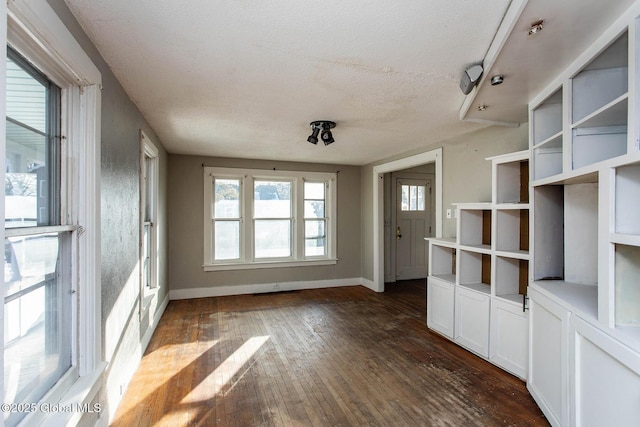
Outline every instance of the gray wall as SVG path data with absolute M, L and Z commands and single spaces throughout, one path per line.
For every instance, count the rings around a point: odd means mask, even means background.
M 528 149 L 528 124 L 515 128 L 510 128 L 494 126 L 424 147 L 422 150 L 410 152 L 361 167 L 362 227 L 362 277 L 373 281 L 373 215 L 372 211 L 373 195 L 373 184 L 373 166 L 424 152 L 443 147 L 443 195 L 443 237 L 455 237 L 456 219 L 446 219 L 444 213 L 447 208 L 453 209 L 452 203 L 463 202 L 480 202 L 491 201 L 491 162 L 484 159 L 488 157 Z
M 168 187 L 169 207 L 169 281 L 171 290 L 176 290 L 236 285 L 300 281 L 324 280 L 360 277 L 361 242 L 360 213 L 360 167 L 350 166 L 297 163 L 189 156 L 171 154 L 169 158 L 169 183 Z M 338 172 L 338 232 L 337 253 L 339 260 L 337 265 L 308 267 L 282 268 L 274 268 L 251 270 L 204 272 L 203 267 L 203 164 L 210 166 L 311 171 L 328 172 Z
M 119 83 L 101 56 L 67 8 L 63 0 L 47 0 L 101 72 L 103 85 L 101 114 L 101 154 L 102 158 L 101 175 L 101 255 L 102 269 L 101 280 L 103 357 L 109 364 L 106 381 L 107 390 L 103 390 L 101 400 L 107 411 L 114 411 L 112 402 L 119 397 L 120 387 L 125 388 L 142 352 L 142 338 L 148 325 L 140 322 L 138 311 L 139 280 L 137 274 L 139 250 L 139 133 L 141 128 L 159 148 L 159 209 L 158 213 L 159 241 L 159 301 L 167 296 L 168 289 L 167 250 L 167 200 L 166 196 L 167 182 L 168 157 L 159 139 Z

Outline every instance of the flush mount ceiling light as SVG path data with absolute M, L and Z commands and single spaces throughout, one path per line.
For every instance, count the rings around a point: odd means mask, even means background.
M 325 146 L 329 145 L 335 141 L 330 130 L 336 126 L 336 123 L 332 121 L 321 120 L 319 121 L 314 121 L 309 124 L 312 129 L 312 133 L 307 139 L 307 141 L 313 144 L 318 144 L 318 134 L 320 134 L 321 139 Z
M 538 33 L 542 31 L 545 21 L 541 19 L 532 23 L 528 31 L 528 35 L 533 35 Z
M 500 74 L 499 75 L 495 75 L 492 77 L 491 78 L 490 82 L 492 86 L 494 86 L 502 84 L 504 80 L 504 76 Z
M 481 111 L 485 111 L 487 108 L 488 107 L 484 104 L 480 104 L 479 106 L 478 104 L 477 110 L 483 112 Z

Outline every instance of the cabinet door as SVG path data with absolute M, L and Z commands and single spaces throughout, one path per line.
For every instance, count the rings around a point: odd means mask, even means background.
M 576 316 L 572 316 L 571 322 L 575 330 L 575 360 L 571 395 L 575 397 L 575 426 L 627 426 L 638 425 L 640 421 L 640 354 L 611 337 L 605 334 Z
M 455 341 L 466 348 L 486 358 L 489 356 L 489 328 L 490 306 L 490 295 L 459 286 L 456 288 L 455 307 Z
M 491 303 L 491 316 L 490 323 L 491 327 L 490 344 L 490 360 L 494 363 L 522 379 L 526 379 L 527 372 L 528 350 L 528 313 L 523 311 L 522 306 L 515 303 L 494 298 Z
M 529 323 L 529 367 L 527 388 L 549 421 L 553 426 L 568 425 L 568 359 L 569 325 L 570 312 L 555 302 L 538 292 L 533 288 L 529 286 Z
M 454 284 L 431 277 L 428 277 L 427 286 L 427 326 L 432 329 L 452 339 L 454 330 Z

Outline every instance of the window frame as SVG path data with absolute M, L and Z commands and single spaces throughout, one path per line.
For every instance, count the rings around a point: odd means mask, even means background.
M 235 270 L 320 265 L 331 265 L 337 263 L 337 172 L 306 172 L 296 171 L 235 168 L 204 166 L 204 253 L 203 270 L 208 271 Z M 291 256 L 279 258 L 256 258 L 254 244 L 254 184 L 255 180 L 282 181 L 292 182 L 291 193 Z M 215 179 L 236 179 L 240 181 L 240 236 L 239 259 L 214 261 L 214 205 L 215 201 L 214 192 Z M 326 254 L 321 256 L 305 256 L 304 213 L 304 180 L 326 183 L 325 197 L 326 241 Z
M 74 329 L 72 312 L 76 309 L 73 296 L 77 289 L 73 280 L 74 268 L 72 264 L 73 249 L 77 243 L 77 226 L 62 223 L 61 218 L 68 201 L 60 197 L 61 188 L 60 184 L 66 172 L 61 154 L 61 122 L 59 113 L 62 101 L 61 90 L 45 75 L 13 48 L 7 47 L 7 58 L 21 70 L 42 86 L 46 94 L 42 100 L 46 115 L 45 130 L 38 133 L 46 139 L 44 151 L 46 176 L 43 181 L 46 192 L 43 208 L 37 201 L 34 223 L 15 227 L 5 222 L 4 234 L 6 239 L 13 238 L 12 248 L 35 241 L 43 242 L 54 235 L 57 243 L 56 267 L 50 272 L 45 273 L 39 281 L 8 296 L 6 286 L 4 287 L 3 310 L 7 313 L 8 305 L 14 303 L 20 307 L 36 296 L 38 292 L 45 291 L 42 302 L 45 320 L 44 352 L 53 347 L 58 358 L 57 366 L 49 372 L 41 366 L 38 376 L 39 380 L 25 388 L 31 391 L 20 389 L 20 393 L 28 393 L 21 398 L 30 401 L 36 401 L 48 393 L 44 390 L 57 386 L 64 378 L 64 382 L 78 377 L 78 367 L 73 362 L 75 345 L 73 341 Z M 6 332 L 10 320 L 17 321 L 18 329 L 22 329 L 20 315 L 10 319 L 5 317 L 3 325 Z M 25 414 L 18 414 L 8 417 L 17 425 L 25 418 Z M 41 187 L 38 182 L 35 198 L 42 199 Z M 29 128 L 29 125 L 18 120 L 12 120 L 16 125 Z M 55 325 L 55 333 L 49 334 L 49 320 Z M 13 402 L 17 396 L 5 396 L 3 401 Z M 25 255 L 25 261 L 34 259 L 30 256 Z M 56 305 L 53 311 L 48 307 L 52 304 Z M 7 140 L 5 135 L 5 157 L 7 152 L 6 146 Z M 29 272 L 22 279 L 29 280 Z M 9 83 L 6 78 L 4 84 Z M 19 333 L 17 339 L 23 334 Z
M 157 147 L 144 131 L 140 130 L 140 223 L 139 252 L 140 258 L 139 262 L 140 268 L 140 317 L 143 318 L 150 308 L 155 308 L 157 301 L 159 269 L 158 255 L 158 209 L 159 187 L 159 151 Z M 144 231 L 147 224 L 149 225 L 149 242 L 147 250 L 149 255 L 148 276 L 149 286 L 147 286 L 144 267 L 145 245 L 145 238 Z
M 61 211 L 60 224 L 72 230 L 72 291 L 76 296 L 72 309 L 72 366 L 41 400 L 46 403 L 84 404 L 95 398 L 102 384 L 101 376 L 107 365 L 102 359 L 100 282 L 100 156 L 101 74 L 46 0 L 14 0 L 0 6 L 0 18 L 5 26 L 0 32 L 3 49 L 10 45 L 61 88 L 61 133 L 65 141 L 61 149 L 62 168 L 65 172 L 60 183 Z M 78 421 L 81 414 L 68 413 L 46 414 L 38 411 L 27 415 L 22 422 L 26 425 L 64 425 L 74 419 Z M 0 152 L 3 165 L 5 160 L 5 129 L 3 123 Z M 0 210 L 4 210 L 4 195 L 0 202 Z M 3 237 L 10 235 L 2 228 Z M 1 76 L 6 78 L 3 64 Z M 3 169 L 0 178 L 5 178 Z M 7 112 L 0 107 L 0 112 Z

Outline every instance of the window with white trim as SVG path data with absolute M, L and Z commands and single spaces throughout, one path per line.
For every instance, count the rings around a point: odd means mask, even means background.
M 157 285 L 158 252 L 157 243 L 158 238 L 157 221 L 158 175 L 158 158 L 159 152 L 157 148 L 144 132 L 140 131 L 141 139 L 141 178 L 140 182 L 141 194 L 141 204 L 140 208 L 141 218 L 140 254 L 141 260 L 141 295 L 148 294 L 150 290 L 155 289 Z
M 101 359 L 100 248 L 100 72 L 65 27 L 46 0 L 18 1 L 8 2 L 5 12 L 7 31 L 0 38 L 18 54 L 10 53 L 4 64 L 8 79 L 2 83 L 12 88 L 1 92 L 2 104 L 17 103 L 6 109 L 5 135 L 0 144 L 8 160 L 0 173 L 6 179 L 2 203 L 6 206 L 4 227 L 5 257 L 4 316 L 0 317 L 0 331 L 4 332 L 4 361 L 1 374 L 4 379 L 3 402 L 11 404 L 55 404 L 63 401 L 73 405 L 91 402 L 96 396 L 105 366 Z M 5 413 L 0 425 L 64 425 L 78 415 L 72 413 L 57 413 L 54 418 L 44 411 L 26 411 L 21 413 Z M 37 84 L 22 75 L 22 85 L 9 81 L 23 72 L 36 80 Z M 42 108 L 39 84 L 43 86 L 46 100 Z M 31 112 L 42 118 L 43 110 L 46 120 L 36 119 Z
M 334 264 L 336 260 L 336 173 L 303 172 L 204 167 L 204 266 L 205 270 L 256 268 L 318 264 Z
M 60 114 L 61 94 L 60 89 L 13 50 L 8 49 L 6 91 L 6 131 L 5 220 L 4 270 L 5 274 L 4 319 L 5 340 L 4 345 L 4 397 L 6 402 L 37 402 L 72 367 L 71 310 L 72 306 L 71 267 L 73 228 L 61 224 L 60 157 Z M 15 425 L 25 414 L 6 412 L 5 425 Z

